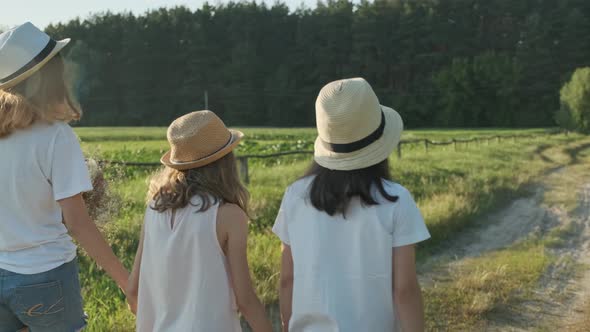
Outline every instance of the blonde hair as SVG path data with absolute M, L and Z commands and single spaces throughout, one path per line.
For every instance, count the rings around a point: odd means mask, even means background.
M 238 205 L 242 210 L 248 214 L 249 193 L 240 180 L 233 152 L 216 161 L 203 167 L 181 171 L 166 167 L 154 175 L 150 181 L 148 196 L 148 201 L 152 202 L 151 209 L 162 212 L 186 207 L 194 196 L 199 196 L 202 202 L 199 212 L 207 211 L 213 204 L 222 203 L 230 203 Z
M 38 122 L 44 122 L 51 123 L 57 121 L 69 122 L 80 119 L 82 114 L 81 108 L 72 95 L 70 85 L 66 80 L 65 65 L 62 57 L 58 54 L 48 62 L 37 72 L 16 86 L 0 91 L 0 138 L 5 137 L 20 129 L 25 129 Z

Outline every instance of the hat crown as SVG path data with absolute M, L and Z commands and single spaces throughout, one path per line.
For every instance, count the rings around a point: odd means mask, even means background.
M 197 111 L 185 115 L 175 120 L 168 129 L 167 136 L 171 149 L 171 160 L 178 163 L 187 162 L 201 159 L 210 156 L 226 146 L 231 139 L 232 135 L 223 122 L 217 115 L 210 111 Z
M 13 74 L 26 65 L 38 55 L 47 45 L 51 39 L 50 37 L 31 23 L 28 22 L 0 34 L 0 80 Z
M 339 144 L 345 144 L 358 141 L 368 136 L 376 130 L 381 124 L 381 107 L 378 99 L 368 82 L 362 78 L 353 78 L 332 82 L 326 85 L 320 92 L 316 101 L 316 120 L 319 137 L 325 142 Z

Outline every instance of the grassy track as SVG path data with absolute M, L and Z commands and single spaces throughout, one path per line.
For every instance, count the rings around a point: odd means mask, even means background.
M 526 192 L 527 185 L 544 172 L 566 162 L 568 155 L 567 147 L 583 139 L 577 135 L 554 135 L 549 139 L 545 137 L 497 143 L 464 146 L 460 145 L 457 151 L 450 147 L 432 147 L 427 154 L 421 145 L 404 146 L 404 156 L 402 160 L 392 157 L 392 171 L 398 182 L 410 189 L 424 214 L 433 238 L 419 248 L 419 257 L 425 257 L 437 251 L 460 230 L 470 226 L 470 222 L 478 216 Z M 306 156 L 266 161 L 253 161 L 251 165 L 251 181 L 252 207 L 255 217 L 252 223 L 249 244 L 249 257 L 257 289 L 264 302 L 270 305 L 277 302 L 276 284 L 278 279 L 279 243 L 269 232 L 286 186 L 302 175 L 311 159 Z M 117 214 L 106 217 L 102 227 L 118 254 L 129 267 L 132 263 L 145 204 L 146 181 L 150 170 L 135 168 L 108 168 L 106 172 L 111 183 Z M 166 148 L 163 128 L 81 128 L 76 130 L 81 137 L 86 154 L 98 158 L 132 161 L 156 161 Z M 123 298 L 114 285 L 83 256 L 81 272 L 87 311 L 90 316 L 89 331 L 133 331 L 133 317 L 125 310 Z M 290 150 L 310 147 L 315 135 L 312 129 L 244 129 L 249 138 L 238 149 L 237 154 Z M 540 270 L 549 262 L 540 252 L 538 244 L 531 243 L 483 261 L 474 261 L 467 269 L 477 271 L 479 267 L 530 256 L 530 271 Z M 478 131 L 474 130 L 440 131 L 410 131 L 404 134 L 406 139 L 421 137 L 436 140 L 498 134 L 497 130 Z M 444 295 L 460 297 L 469 290 L 462 289 L 452 294 L 430 294 L 426 297 L 428 310 L 464 310 L 463 306 L 444 306 Z M 502 131 L 500 134 L 540 133 L 544 130 L 525 130 L 521 131 Z M 522 275 L 524 270 L 505 270 L 505 276 Z M 481 280 L 474 279 L 472 284 L 476 287 Z
M 554 317 L 567 316 L 568 308 L 575 299 L 575 294 L 562 290 L 575 283 L 584 267 L 576 260 L 583 246 L 580 242 L 582 226 L 575 216 L 586 212 L 587 206 L 579 200 L 584 196 L 585 185 L 590 181 L 589 158 L 590 140 L 586 139 L 563 146 L 546 148 L 540 159 L 559 161 L 564 167 L 554 168 L 549 175 L 538 178 L 539 182 L 533 186 L 537 194 L 520 202 L 533 202 L 519 205 L 515 203 L 503 210 L 503 219 L 494 221 L 502 224 L 502 232 L 520 233 L 521 240 L 511 240 L 500 245 L 486 244 L 492 248 L 476 252 L 467 250 L 466 257 L 457 257 L 463 253 L 453 248 L 439 257 L 434 267 L 426 268 L 428 277 L 433 279 L 424 289 L 427 317 L 437 317 L 427 321 L 428 331 L 509 331 L 518 330 L 535 331 L 568 330 L 563 322 Z M 483 247 L 476 242 L 494 242 L 489 235 L 492 230 L 483 225 L 474 232 L 464 234 L 453 242 L 468 240 L 469 245 L 462 244 L 463 249 Z M 572 331 L 586 331 L 590 326 L 588 319 L 568 324 Z M 525 227 L 529 217 L 534 227 Z M 455 256 L 449 262 L 447 256 Z

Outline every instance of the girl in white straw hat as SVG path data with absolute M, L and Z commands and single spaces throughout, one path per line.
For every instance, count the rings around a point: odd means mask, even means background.
M 139 246 L 127 293 L 137 295 L 137 332 L 180 331 L 218 331 L 228 332 L 241 331 L 238 311 L 242 313 L 255 332 L 271 332 L 272 328 L 262 304 L 258 299 L 252 286 L 247 259 L 248 209 L 249 194 L 240 181 L 233 152 L 243 137 L 241 132 L 227 129 L 222 121 L 211 111 L 201 111 L 188 114 L 175 120 L 168 129 L 168 140 L 172 149 L 162 157 L 161 161 L 166 167 L 152 178 L 148 196 L 149 200 Z
M 86 251 L 123 289 L 126 285 L 129 274 L 116 257 L 88 215 L 81 193 L 92 190 L 91 181 L 77 137 L 67 123 L 80 118 L 82 112 L 71 96 L 69 86 L 64 77 L 64 62 L 59 52 L 68 44 L 69 39 L 56 42 L 29 22 L 0 34 L 0 150 L 2 154 L 0 161 L 0 256 L 0 331 L 16 331 L 26 327 L 32 332 L 70 332 L 79 330 L 86 324 L 79 284 L 75 245 L 70 235 L 74 237 Z
M 399 142 L 403 127 L 402 118 L 392 109 L 381 105 L 371 87 L 364 79 L 357 78 L 332 82 L 322 89 L 316 101 L 316 113 L 318 136 L 315 145 L 314 163 L 306 175 L 287 188 L 273 230 L 283 242 L 281 274 L 280 301 L 284 330 L 317 332 L 330 331 L 351 332 L 366 331 L 377 332 L 394 331 L 401 327 L 403 331 L 422 331 L 424 327 L 421 294 L 415 271 L 414 244 L 427 239 L 429 235 L 422 217 L 410 193 L 404 187 L 390 180 L 388 157 Z

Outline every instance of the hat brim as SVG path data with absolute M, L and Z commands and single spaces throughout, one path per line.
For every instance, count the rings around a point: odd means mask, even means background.
M 236 130 L 230 130 L 231 138 L 228 144 L 213 154 L 201 159 L 193 161 L 187 162 L 173 162 L 171 159 L 171 151 L 168 151 L 161 159 L 161 163 L 166 166 L 178 170 L 185 170 L 202 167 L 212 163 L 220 159 L 228 154 L 234 150 L 245 135 L 241 132 Z
M 342 170 L 346 171 L 366 168 L 377 164 L 388 158 L 399 143 L 403 129 L 403 122 L 401 116 L 393 109 L 382 105 L 381 107 L 385 117 L 385 126 L 383 134 L 379 139 L 368 146 L 360 150 L 348 153 L 339 153 L 328 150 L 321 141 L 319 137 L 316 139 L 314 147 L 314 160 L 321 166 L 333 170 Z
M 68 45 L 71 39 L 67 38 L 56 42 L 56 46 L 54 48 L 44 59 L 34 66 L 20 75 L 11 80 L 8 81 L 0 85 L 0 90 L 3 90 L 11 88 L 17 85 L 25 80 L 41 69 L 48 62 L 60 52 L 64 47 Z

